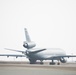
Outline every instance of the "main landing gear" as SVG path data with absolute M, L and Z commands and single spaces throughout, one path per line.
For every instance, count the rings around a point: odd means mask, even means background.
M 51 65 L 55 65 L 56 64 L 52 59 L 52 62 L 48 63 Z
M 40 63 L 41 65 L 44 64 L 42 59 L 41 61 L 40 59 Z
M 55 65 L 56 64 L 53 59 L 52 62 L 48 63 L 51 65 Z M 57 65 L 60 65 L 59 59 Z
M 29 59 L 31 65 L 32 64 L 36 64 L 36 60 L 34 59 Z

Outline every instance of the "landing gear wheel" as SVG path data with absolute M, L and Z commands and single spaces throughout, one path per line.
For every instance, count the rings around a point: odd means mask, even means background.
M 42 59 L 40 63 L 41 65 L 44 64 Z
M 55 63 L 53 62 L 48 63 L 51 65 L 55 65 Z
M 45 63 L 41 62 L 40 62 L 41 65 Z
M 50 65 L 55 65 L 55 63 L 53 59 L 51 63 L 50 61 Z
M 57 64 L 58 65 L 60 65 L 59 61 Z

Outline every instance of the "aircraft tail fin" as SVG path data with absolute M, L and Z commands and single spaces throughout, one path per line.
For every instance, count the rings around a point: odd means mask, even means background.
M 26 40 L 27 42 L 31 42 L 31 41 L 30 37 L 26 28 L 23 30 L 25 30 L 25 34 Z
M 32 41 L 31 41 L 30 37 L 26 28 L 25 29 L 25 33 L 26 41 L 24 41 L 23 46 L 24 47 L 28 49 L 35 47 L 37 45 Z

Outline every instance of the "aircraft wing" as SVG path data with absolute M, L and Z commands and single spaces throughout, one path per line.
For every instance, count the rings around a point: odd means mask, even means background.
M 67 58 L 72 57 L 76 57 L 76 55 L 51 55 L 53 56 L 48 57 L 50 56 L 47 56 L 48 59 L 52 59 L 59 58 Z
M 66 58 L 72 57 L 76 57 L 76 55 L 53 55 L 49 56 L 49 55 L 44 58 L 49 59 L 55 59 Z
M 61 58 L 68 57 L 66 58 L 72 57 L 76 57 L 76 55 L 62 55 L 58 56 L 54 56 L 57 57 L 63 57 Z
M 25 55 L 21 55 L 11 54 L 0 54 L 0 56 L 5 56 L 10 57 L 8 56 L 15 57 L 17 58 L 18 57 L 27 57 Z

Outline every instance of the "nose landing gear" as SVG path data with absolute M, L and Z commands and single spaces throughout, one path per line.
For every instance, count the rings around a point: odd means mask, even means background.
M 55 65 L 56 64 L 52 59 L 52 62 L 48 63 L 51 65 Z
M 59 59 L 57 65 L 60 65 Z

